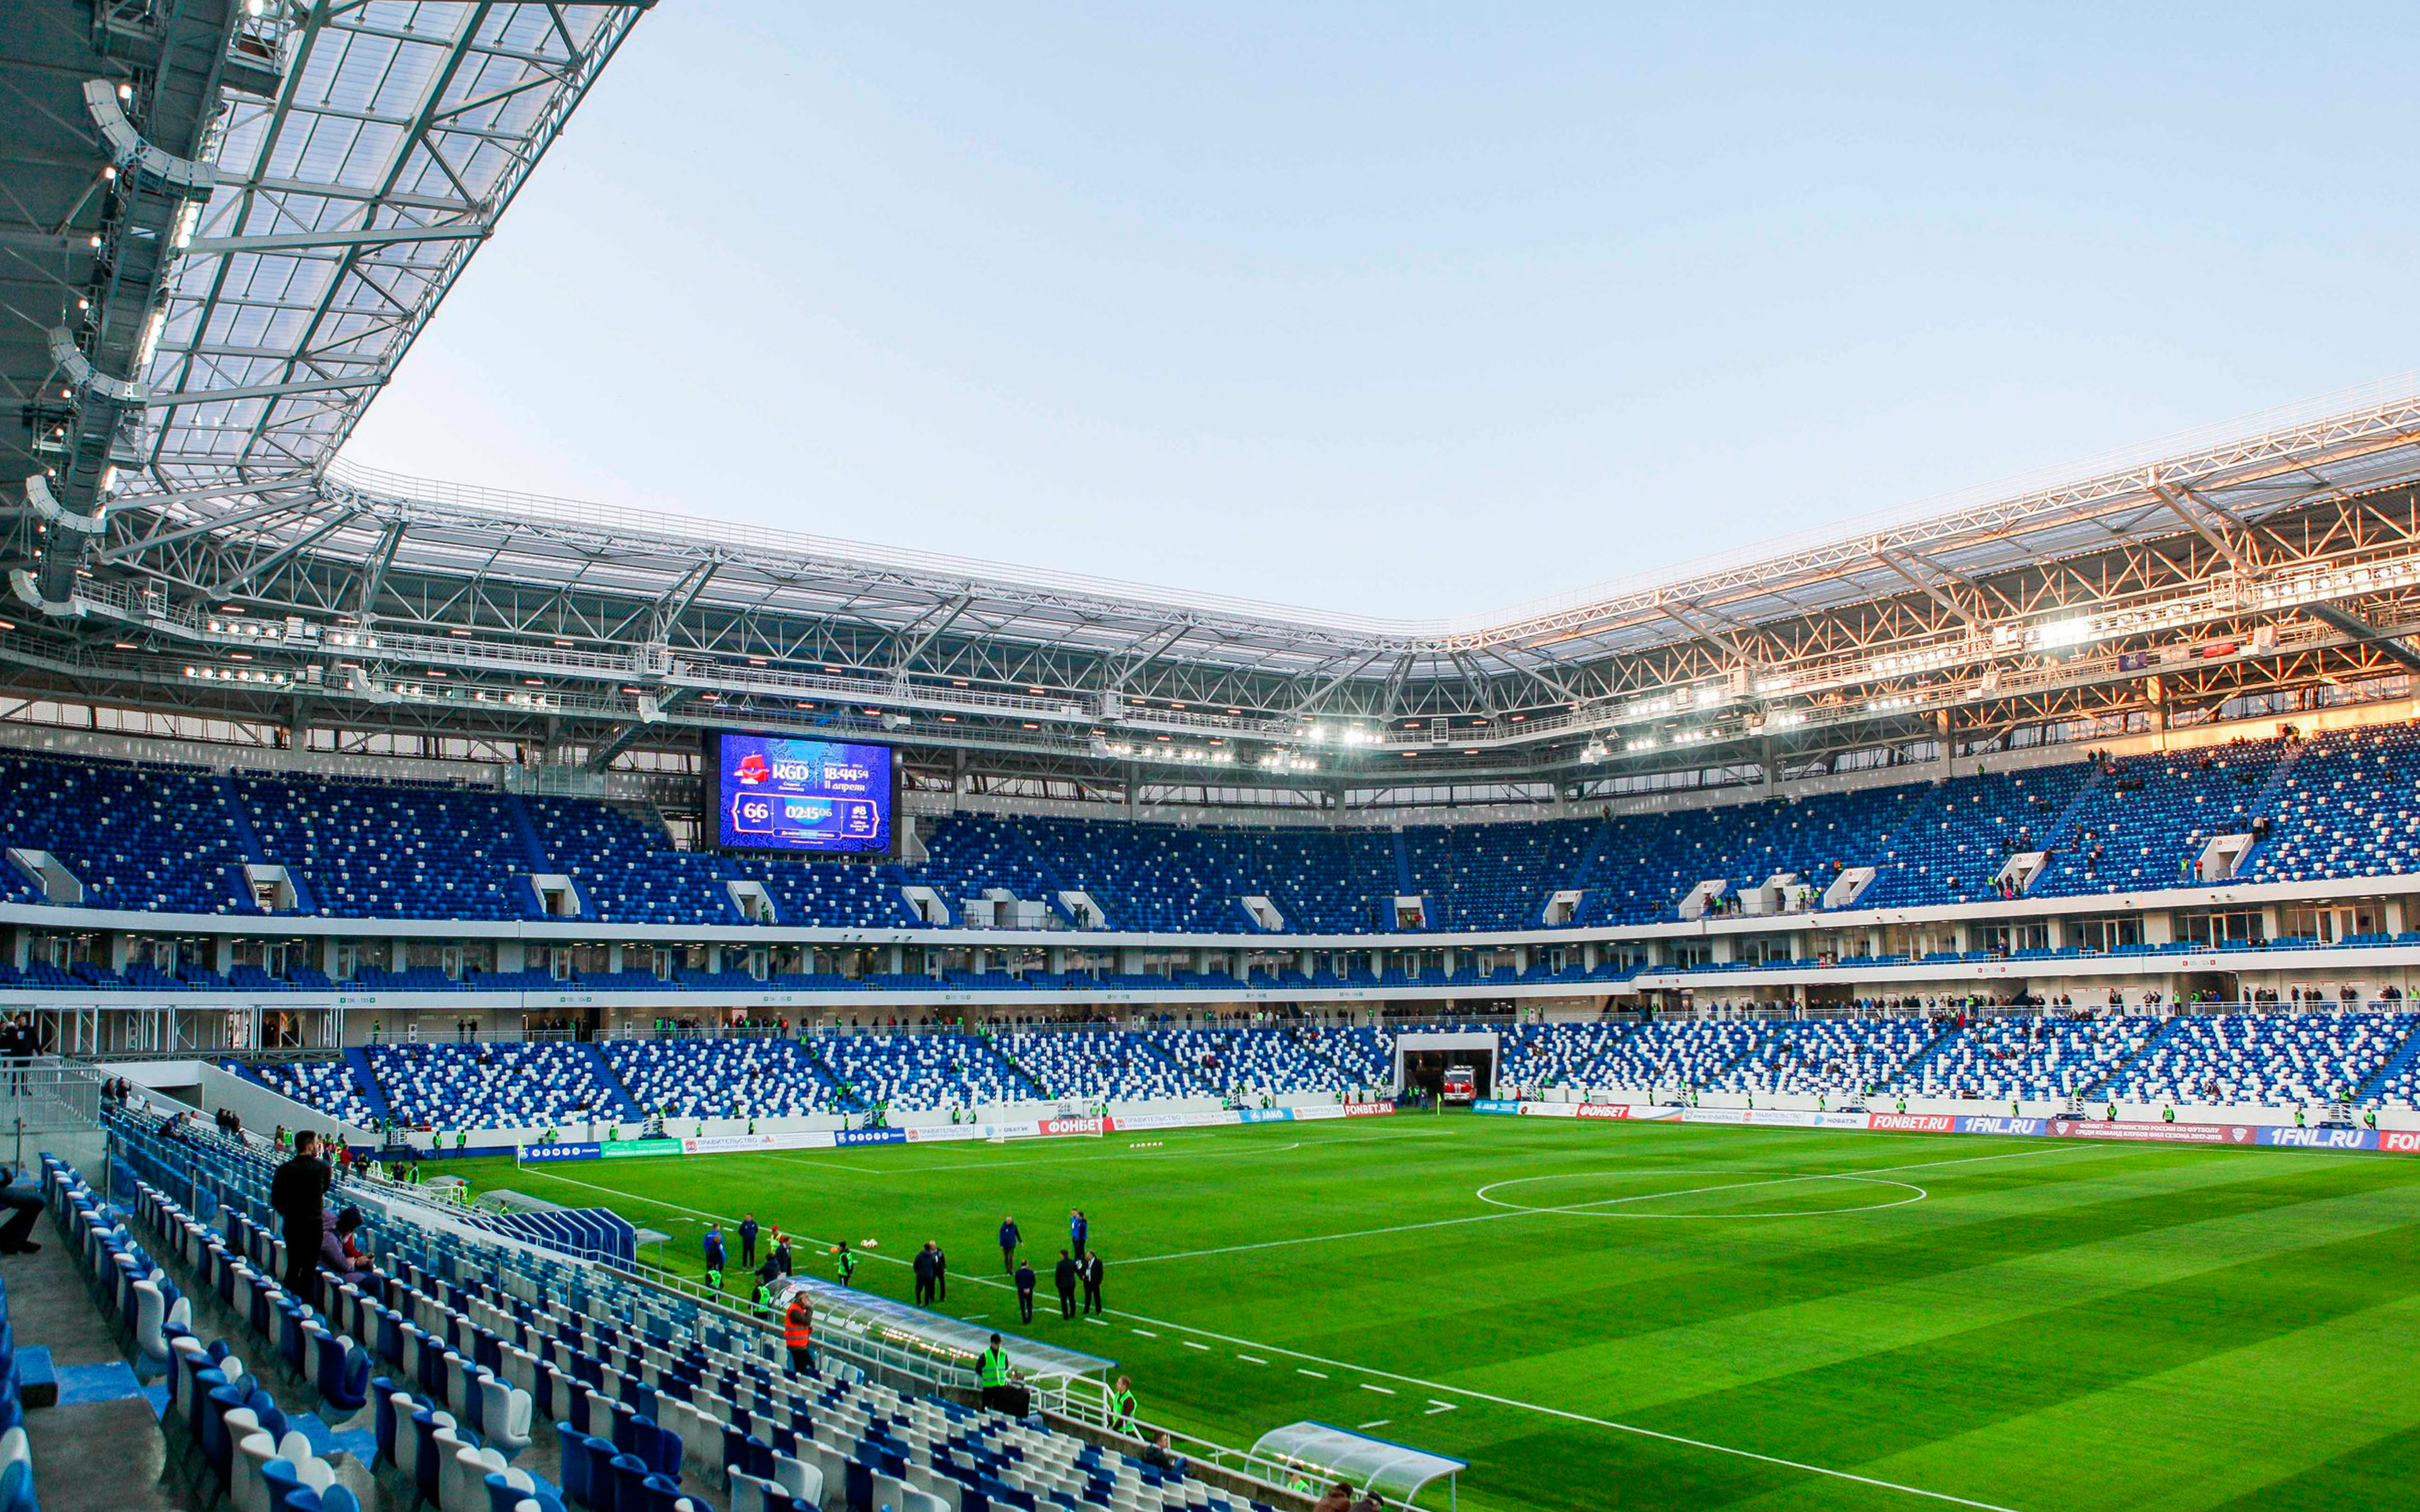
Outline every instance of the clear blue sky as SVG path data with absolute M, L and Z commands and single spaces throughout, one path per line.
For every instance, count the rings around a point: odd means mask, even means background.
M 2420 366 L 2420 193 L 2412 188 L 2412 8 L 1692 8 L 1644 18 L 1607 6 L 872 7 L 667 0 L 636 32 L 358 432 L 350 456 L 404 471 L 1339 609 L 1422 617 L 1481 610 L 1815 527 Z

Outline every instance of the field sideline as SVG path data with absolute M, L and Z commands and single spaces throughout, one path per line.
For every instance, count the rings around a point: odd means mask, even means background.
M 1003 1211 L 1016 1214 L 1044 1285 L 1032 1335 L 1120 1359 L 1152 1420 L 1241 1445 L 1277 1424 L 1313 1417 L 1469 1459 L 1462 1504 L 1472 1508 L 2111 1508 L 2343 1509 L 2409 1503 L 2420 1479 L 2420 1161 L 2346 1154 L 1650 1124 L 1593 1124 L 1453 1117 L 1237 1127 L 994 1146 L 946 1144 L 506 1167 L 490 1159 L 454 1166 L 481 1189 L 503 1186 L 572 1205 L 602 1205 L 676 1236 L 666 1263 L 694 1273 L 705 1217 L 756 1216 L 817 1240 L 879 1238 L 859 1285 L 907 1299 L 913 1249 L 939 1238 L 953 1265 L 947 1312 L 1018 1332 L 993 1237 Z M 1086 1209 L 1107 1267 L 1108 1323 L 1059 1320 L 1049 1281 L 1071 1205 Z M 829 1257 L 802 1244 L 799 1268 L 829 1276 Z

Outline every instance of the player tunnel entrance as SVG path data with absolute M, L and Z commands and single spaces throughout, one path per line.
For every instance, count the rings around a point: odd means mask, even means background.
M 1497 1053 L 1492 1048 L 1415 1049 L 1404 1052 L 1403 1071 L 1404 1089 L 1423 1092 L 1432 1100 L 1458 1103 L 1494 1096 Z M 1466 1088 L 1464 1073 L 1468 1073 Z

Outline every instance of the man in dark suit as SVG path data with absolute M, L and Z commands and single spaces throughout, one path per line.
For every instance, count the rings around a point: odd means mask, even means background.
M 1105 1312 L 1101 1295 L 1104 1262 L 1098 1251 L 1094 1249 L 1089 1252 L 1078 1269 L 1083 1289 L 1083 1312 L 1089 1316 Z
M 1072 1320 L 1077 1317 L 1076 1295 L 1079 1266 L 1063 1248 L 1055 1269 L 1054 1278 L 1060 1301 L 1063 1319 Z
M 277 1168 L 271 1184 L 271 1205 L 281 1220 L 286 1246 L 285 1288 L 302 1302 L 316 1305 L 319 1300 L 316 1280 L 320 1246 L 324 1232 L 323 1204 L 332 1181 L 330 1168 L 320 1157 L 318 1134 L 306 1130 L 296 1134 L 293 1157 Z
M 921 1306 L 929 1306 L 934 1303 L 939 1269 L 937 1246 L 929 1240 L 913 1259 L 915 1304 Z
M 1034 1299 L 1037 1277 L 1030 1264 L 1021 1257 L 1014 1275 L 1021 1319 L 1025 1323 L 1030 1325 L 1033 1319 Z

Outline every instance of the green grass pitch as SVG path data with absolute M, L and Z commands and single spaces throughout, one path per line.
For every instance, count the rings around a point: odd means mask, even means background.
M 907 1299 L 908 1257 L 928 1237 L 942 1241 L 954 1273 L 945 1310 L 1017 1332 L 993 1235 L 1003 1212 L 1016 1214 L 1044 1283 L 1032 1335 L 1117 1358 L 1136 1381 L 1147 1418 L 1238 1445 L 1290 1420 L 1316 1418 L 1468 1459 L 1460 1500 L 1468 1508 L 1838 1509 L 2366 1509 L 2412 1504 L 2420 1486 L 2420 1160 L 2280 1150 L 2110 1147 L 2056 1141 L 1406 1116 L 1015 1144 L 943 1144 L 534 1166 L 467 1163 L 473 1183 L 614 1210 L 676 1236 L 666 1262 L 694 1273 L 703 1216 L 756 1215 L 814 1240 L 879 1238 L 858 1284 Z M 1086 1209 L 1106 1264 L 1109 1326 L 1059 1320 L 1048 1277 L 1073 1205 Z M 801 1246 L 800 1268 L 830 1274 L 822 1250 Z

